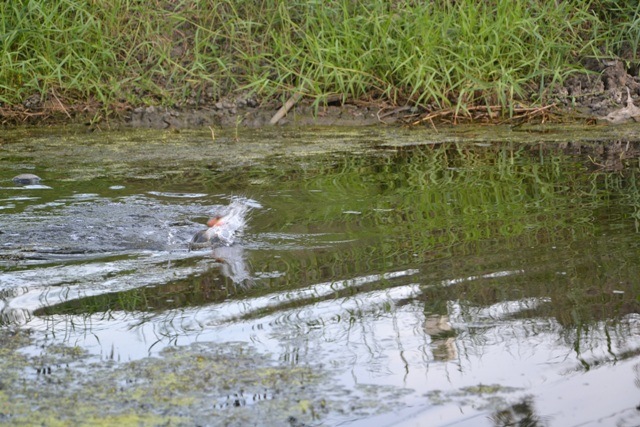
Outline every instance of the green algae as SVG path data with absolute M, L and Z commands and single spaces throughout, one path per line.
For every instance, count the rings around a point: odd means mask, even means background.
M 422 129 L 356 128 L 341 128 L 339 132 L 325 128 L 275 128 L 234 130 L 226 128 L 220 129 L 214 139 L 208 129 L 186 129 L 177 133 L 167 130 L 135 130 L 89 133 L 83 128 L 14 129 L 5 131 L 0 163 L 6 164 L 6 177 L 0 174 L 0 179 L 9 178 L 25 169 L 38 172 L 46 184 L 48 178 L 71 186 L 74 182 L 100 179 L 138 181 L 158 180 L 204 184 L 211 181 L 215 173 L 249 166 L 254 168 L 258 166 L 279 175 L 279 166 L 291 159 L 302 162 L 304 158 L 320 155 L 357 156 L 372 150 L 451 144 L 510 144 L 515 139 L 521 144 L 549 144 L 554 145 L 582 143 L 587 144 L 599 141 L 628 141 L 638 139 L 640 133 L 635 126 L 621 126 L 614 128 L 602 126 L 546 125 L 545 126 L 501 127 L 465 126 L 440 129 L 436 132 Z M 252 183 L 260 184 L 263 178 L 255 177 Z M 237 142 L 230 143 L 224 142 L 237 137 Z
M 514 394 L 523 391 L 520 389 L 499 384 L 479 384 L 465 387 L 453 391 L 432 390 L 426 394 L 430 402 L 436 405 L 446 405 L 454 402 L 459 405 L 473 407 L 485 410 L 492 410 L 496 408 L 506 407 Z
M 166 348 L 158 357 L 150 357 L 125 363 L 99 361 L 76 348 L 59 345 L 45 346 L 38 355 L 29 355 L 19 350 L 30 341 L 0 330 L 0 339 L 14 343 L 1 349 L 0 424 L 58 426 L 68 425 L 87 426 L 177 426 L 208 425 L 240 426 L 260 420 L 261 425 L 283 425 L 289 423 L 318 423 L 331 412 L 367 414 L 389 408 L 403 394 L 390 387 L 361 387 L 366 399 L 359 400 L 345 391 L 338 391 L 331 382 L 329 372 L 318 367 L 306 366 L 286 366 L 273 361 L 269 355 L 261 354 L 245 344 L 235 343 L 218 344 L 198 343 L 183 347 Z M 388 405 L 379 405 L 382 394 Z M 317 391 L 327 389 L 326 395 Z
M 265 158 L 276 158 L 280 156 L 296 157 L 341 151 L 359 151 L 361 146 L 355 142 L 360 134 L 356 129 L 347 130 L 339 137 L 327 138 L 316 135 L 313 131 L 245 130 L 239 133 L 238 142 L 230 144 L 224 143 L 224 135 L 234 132 L 229 129 L 219 130 L 221 135 L 212 140 L 209 130 L 184 130 L 178 133 L 156 130 L 133 130 L 104 133 L 88 133 L 83 128 L 72 128 L 48 129 L 46 133 L 33 129 L 29 132 L 22 129 L 10 130 L 5 133 L 6 141 L 0 161 L 10 160 L 13 168 L 28 164 L 36 169 L 45 180 L 48 174 L 39 171 L 56 170 L 56 180 L 73 182 L 100 178 L 141 180 L 197 178 L 211 173 L 211 169 L 223 170 L 262 162 Z M 21 155 L 21 162 L 17 165 L 14 158 Z M 55 139 L 51 137 L 53 131 L 56 135 Z

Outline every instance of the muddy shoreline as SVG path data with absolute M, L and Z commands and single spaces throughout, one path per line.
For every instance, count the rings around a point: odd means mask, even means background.
M 556 89 L 551 97 L 552 102 L 544 106 L 515 105 L 511 117 L 499 107 L 469 107 L 467 113 L 453 109 L 435 110 L 409 106 L 395 106 L 381 103 L 350 100 L 344 103 L 338 98 L 320 107 L 313 106 L 313 99 L 302 99 L 279 121 L 277 125 L 320 126 L 366 126 L 378 124 L 388 125 L 395 124 L 432 126 L 463 123 L 514 124 L 549 122 L 580 122 L 588 124 L 601 123 L 617 124 L 640 121 L 640 109 L 627 108 L 640 100 L 640 82 L 637 65 L 617 60 L 602 60 L 590 59 L 584 61 L 585 73 L 577 73 L 565 81 L 564 85 Z M 140 107 L 127 112 L 122 118 L 124 126 L 139 128 L 189 128 L 207 126 L 235 127 L 240 126 L 253 128 L 267 126 L 278 112 L 283 103 L 271 101 L 264 103 L 248 93 L 227 97 L 213 105 L 195 109 L 181 108 Z
M 585 72 L 572 75 L 548 97 L 547 105 L 521 104 L 512 106 L 512 111 L 508 112 L 497 106 L 467 106 L 465 111 L 456 108 L 436 109 L 407 105 L 392 105 L 384 101 L 346 100 L 339 96 L 330 97 L 320 106 L 311 98 L 298 99 L 276 125 L 317 126 L 361 126 L 402 124 L 407 125 L 437 126 L 464 123 L 519 125 L 525 123 L 607 123 L 616 124 L 640 121 L 640 108 L 635 107 L 635 103 L 640 102 L 640 81 L 637 64 L 618 60 L 605 60 L 589 59 L 584 61 Z M 6 127 L 24 124 L 30 125 L 85 124 L 95 129 L 123 128 L 180 129 L 206 127 L 238 127 L 257 128 L 269 125 L 285 103 L 277 100 L 264 100 L 251 93 L 235 93 L 226 96 L 214 103 L 200 104 L 192 98 L 183 106 L 133 106 L 124 104 L 106 114 L 100 105 L 64 105 L 58 98 L 42 99 L 37 95 L 29 96 L 22 105 L 0 107 L 0 123 Z

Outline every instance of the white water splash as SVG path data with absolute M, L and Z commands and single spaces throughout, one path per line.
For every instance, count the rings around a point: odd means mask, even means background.
M 241 235 L 245 228 L 247 220 L 246 216 L 250 209 L 255 208 L 261 208 L 261 206 L 257 201 L 250 199 L 237 197 L 233 199 L 229 205 L 216 214 L 221 217 L 216 224 L 205 231 L 204 235 L 209 242 L 215 243 L 219 243 L 225 246 L 229 246 L 233 244 L 237 238 Z

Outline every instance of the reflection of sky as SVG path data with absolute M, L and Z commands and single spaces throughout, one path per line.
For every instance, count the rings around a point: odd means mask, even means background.
M 112 312 L 88 317 L 58 316 L 31 319 L 29 327 L 50 333 L 53 339 L 81 346 L 102 357 L 125 361 L 153 354 L 168 345 L 184 345 L 197 341 L 249 343 L 285 363 L 319 366 L 335 375 L 337 381 L 357 394 L 359 387 L 370 385 L 378 387 L 392 386 L 412 390 L 402 398 L 406 406 L 393 416 L 380 417 L 375 424 L 382 425 L 404 419 L 404 425 L 428 425 L 435 420 L 456 420 L 463 425 L 491 425 L 487 417 L 490 410 L 482 406 L 497 396 L 514 403 L 526 396 L 534 396 L 534 406 L 539 417 L 549 417 L 550 425 L 582 425 L 578 420 L 591 421 L 610 416 L 612 421 L 631 414 L 624 413 L 639 403 L 640 391 L 634 383 L 639 376 L 637 358 L 615 362 L 615 355 L 640 349 L 640 316 L 630 316 L 617 326 L 594 325 L 581 342 L 582 353 L 577 355 L 570 339 L 562 339 L 562 327 L 550 319 L 518 319 L 513 315 L 546 301 L 534 299 L 504 302 L 480 309 L 469 310 L 452 301 L 448 303 L 448 315 L 438 318 L 424 312 L 424 306 L 414 298 L 420 293 L 420 286 L 412 282 L 383 290 L 360 293 L 353 297 L 326 300 L 246 320 L 236 320 L 241 316 L 291 301 L 329 295 L 337 289 L 382 280 L 394 281 L 411 279 L 416 271 L 408 270 L 379 275 L 365 276 L 342 282 L 320 284 L 290 292 L 276 293 L 266 296 L 146 315 Z M 462 389 L 480 385 L 501 385 L 502 390 L 484 395 L 466 395 Z M 427 403 L 434 392 L 444 404 L 433 406 Z M 580 359 L 594 365 L 587 373 L 580 368 Z M 603 362 L 604 369 L 599 369 L 594 362 Z

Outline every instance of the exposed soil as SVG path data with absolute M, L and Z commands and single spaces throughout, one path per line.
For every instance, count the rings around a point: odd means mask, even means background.
M 621 123 L 640 120 L 635 120 L 636 114 L 625 117 L 624 113 L 618 113 L 628 105 L 630 95 L 633 102 L 639 100 L 640 90 L 640 78 L 638 78 L 639 64 L 614 60 L 609 61 L 590 59 L 585 61 L 584 66 L 591 73 L 576 74 L 568 78 L 563 87 L 558 94 L 559 103 L 567 109 L 573 109 L 587 117 L 592 117 L 614 123 Z
M 585 61 L 584 66 L 590 72 L 573 75 L 554 93 L 554 103 L 543 107 L 516 107 L 514 116 L 506 121 L 516 124 L 532 121 L 575 121 L 620 123 L 635 121 L 634 110 L 630 116 L 625 109 L 628 101 L 628 93 L 634 99 L 640 100 L 640 80 L 637 76 L 638 65 L 617 60 L 605 61 L 592 59 Z M 297 124 L 302 125 L 352 126 L 395 123 L 428 125 L 459 122 L 504 123 L 505 119 L 498 106 L 488 111 L 486 107 L 470 108 L 467 115 L 453 109 L 432 111 L 408 106 L 392 106 L 381 103 L 354 101 L 343 103 L 339 100 L 321 107 L 315 108 L 311 99 L 302 98 L 277 125 Z M 275 102 L 262 102 L 252 95 L 241 94 L 227 97 L 213 105 L 195 109 L 141 107 L 126 112 L 123 117 L 126 126 L 155 128 L 217 126 L 235 126 L 258 127 L 267 125 L 283 104 Z
M 313 99 L 301 98 L 277 124 L 279 125 L 358 126 L 399 123 L 418 125 L 454 124 L 463 122 L 520 124 L 534 122 L 582 121 L 588 123 L 602 122 L 616 124 L 640 120 L 640 108 L 629 102 L 629 95 L 633 102 L 640 100 L 640 64 L 617 60 L 605 60 L 589 59 L 583 62 L 588 72 L 575 74 L 567 79 L 564 85 L 556 90 L 549 104 L 541 107 L 515 106 L 511 117 L 503 113 L 501 107 L 468 107 L 466 112 L 457 109 L 433 110 L 418 107 L 389 105 L 383 102 L 337 99 L 322 106 L 313 106 Z M 0 120 L 2 124 L 36 123 L 85 122 L 90 125 L 143 128 L 190 128 L 211 126 L 236 127 L 259 127 L 267 125 L 282 106 L 281 102 L 260 99 L 249 92 L 229 95 L 212 104 L 189 107 L 162 107 L 158 106 L 138 107 L 123 105 L 108 118 L 102 117 L 99 104 L 67 105 L 55 96 L 43 101 L 38 94 L 30 96 L 20 106 L 0 108 Z
M 154 107 L 140 107 L 126 113 L 123 117 L 125 126 L 149 128 L 175 128 L 217 126 L 232 127 L 236 126 L 251 127 L 259 127 L 268 125 L 273 116 L 277 113 L 281 105 L 274 102 L 259 103 L 253 96 L 244 94 L 227 97 L 214 105 L 195 109 L 164 108 Z M 311 101 L 304 99 L 291 109 L 285 117 L 278 122 L 278 126 L 294 123 L 300 125 L 352 126 L 357 125 L 368 125 L 379 123 L 378 116 L 379 107 L 371 106 L 358 106 L 350 103 L 345 104 L 327 105 L 316 110 L 313 106 Z

